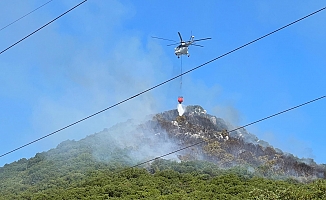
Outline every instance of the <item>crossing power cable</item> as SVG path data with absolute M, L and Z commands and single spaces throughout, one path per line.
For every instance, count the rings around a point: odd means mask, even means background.
M 6 28 L 20 20 L 34 12 L 39 9 L 51 2 L 54 0 L 51 0 L 47 2 L 33 10 L 26 14 L 16 20 L 1 28 L 0 31 L 1 31 Z
M 32 35 L 44 28 L 58 19 L 68 13 L 73 10 L 87 1 L 88 0 L 85 0 L 81 2 L 68 10 L 52 20 L 47 23 L 34 31 L 21 39 L 8 47 L 0 52 L 0 54 L 4 53 L 5 52 L 11 48 L 18 44 Z
M 322 96 L 317 98 L 306 102 L 296 106 L 290 108 L 274 114 L 261 119 L 255 121 L 247 124 L 243 126 L 227 131 L 229 135 L 229 133 L 239 130 L 252 125 L 263 121 L 285 113 L 298 108 L 325 98 L 326 96 Z M 208 142 L 204 140 L 193 144 L 176 150 L 154 158 L 137 164 L 115 172 L 113 173 L 119 173 L 129 169 L 131 169 L 156 160 L 167 156 L 175 153 L 189 148 L 206 142 Z M 213 139 L 209 139 L 208 141 L 215 140 Z
M 182 73 L 161 83 L 154 86 L 139 93 L 132 96 L 117 103 L 86 117 L 79 120 L 66 126 L 48 134 L 35 140 L 21 146 L 1 155 L 0 154 L 0 158 L 12 153 L 23 148 L 39 141 L 57 133 L 77 124 L 110 109 L 128 101 L 141 95 L 148 92 L 169 82 L 180 77 L 181 76 L 189 73 L 206 65 L 223 57 L 241 49 L 262 39 L 275 33 L 296 23 L 311 16 L 320 12 L 326 9 L 326 7 L 323 8 L 318 10 L 301 18 L 290 23 L 269 33 L 249 42 L 228 52 L 221 55 L 207 62 L 189 70 Z M 325 96 L 321 97 L 324 98 Z

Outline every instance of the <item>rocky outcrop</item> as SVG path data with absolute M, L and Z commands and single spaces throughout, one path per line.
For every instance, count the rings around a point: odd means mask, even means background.
M 308 179 L 321 178 L 325 178 L 326 167 L 322 165 L 317 165 L 311 158 L 308 163 L 306 160 L 299 159 L 290 154 L 285 154 L 278 149 L 275 149 L 265 141 L 259 140 L 255 135 L 248 133 L 244 128 L 232 132 L 229 125 L 222 119 L 208 114 L 201 106 L 188 106 L 184 115 L 180 117 L 176 110 L 167 111 L 156 115 L 150 120 L 139 126 L 139 130 L 146 131 L 150 130 L 155 133 L 164 130 L 169 138 L 175 141 L 181 149 L 190 145 L 197 144 L 178 153 L 178 158 L 183 161 L 190 160 L 202 159 L 210 161 L 221 167 L 232 167 L 240 165 L 247 166 L 254 169 L 264 176 L 288 176 L 299 177 Z

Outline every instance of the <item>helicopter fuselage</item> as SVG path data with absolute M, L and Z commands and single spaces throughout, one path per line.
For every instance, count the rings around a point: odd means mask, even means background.
M 190 45 L 196 46 L 203 47 L 202 45 L 195 44 L 195 42 L 205 40 L 212 39 L 210 38 L 194 39 L 194 35 L 193 37 L 192 35 L 188 41 L 183 41 L 182 37 L 181 36 L 180 32 L 178 32 L 179 38 L 180 38 L 180 42 L 167 45 L 168 46 L 179 44 L 174 50 L 175 54 L 178 58 L 183 55 L 187 55 L 189 57 L 190 55 L 188 51 Z M 151 36 L 154 38 L 164 40 L 176 42 L 176 41 L 168 39 L 156 37 Z
M 178 58 L 182 55 L 187 55 L 189 57 L 190 55 L 188 51 L 188 46 L 193 42 L 189 42 L 187 43 L 183 43 L 179 45 L 175 48 L 175 55 L 179 57 Z
M 189 55 L 188 51 L 188 47 L 187 46 L 183 46 L 179 45 L 179 46 L 175 48 L 175 56 L 176 54 L 179 58 L 180 55 Z

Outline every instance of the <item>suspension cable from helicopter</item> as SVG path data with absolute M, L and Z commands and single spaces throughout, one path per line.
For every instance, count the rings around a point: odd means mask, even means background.
M 181 71 L 180 75 L 181 73 L 180 80 L 180 91 L 182 96 L 182 70 L 183 72 L 182 67 L 183 67 L 182 58 L 183 57 L 182 55 L 180 61 L 181 59 L 181 68 L 180 66 L 181 70 Z
M 14 149 L 5 153 L 1 155 L 0 154 L 0 158 L 12 153 L 23 148 L 39 141 L 57 133 L 62 131 L 79 123 L 95 116 L 101 113 L 119 105 L 137 97 L 154 89 L 174 80 L 183 75 L 187 74 L 204 66 L 219 59 L 237 51 L 262 39 L 267 37 L 294 24 L 322 11 L 326 9 L 326 7 L 322 8 L 294 21 L 275 30 L 258 38 L 251 41 L 245 44 L 225 53 L 213 59 L 202 64 L 187 71 L 186 71 L 179 75 L 169 79 L 154 86 L 134 95 L 119 102 L 108 107 L 88 116 L 81 119 L 77 121 L 59 129 L 39 138 L 32 141 Z M 0 54 L 17 44 L 16 42 L 15 44 L 1 52 L 0 53 Z M 319 98 L 312 101 L 314 101 L 318 100 L 322 98 L 325 98 L 326 96 L 323 96 Z M 76 6 L 74 7 L 76 7 L 81 4 L 81 3 Z M 86 0 L 82 2 L 83 4 Z

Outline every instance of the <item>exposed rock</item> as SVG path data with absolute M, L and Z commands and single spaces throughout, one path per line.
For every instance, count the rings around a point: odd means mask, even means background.
M 243 128 L 233 131 L 232 126 L 226 123 L 223 119 L 210 115 L 201 106 L 188 106 L 183 116 L 179 116 L 177 110 L 172 110 L 150 116 L 147 120 L 140 122 L 133 120 L 129 120 L 95 134 L 93 134 L 79 141 L 66 141 L 59 144 L 57 148 L 48 151 L 37 155 L 33 158 L 26 160 L 21 160 L 19 170 L 22 171 L 27 170 L 46 160 L 54 164 L 55 169 L 71 169 L 71 163 L 82 163 L 81 167 L 87 168 L 88 163 L 101 163 L 116 162 L 131 166 L 166 154 L 165 159 L 172 159 L 180 161 L 199 160 L 203 160 L 211 162 L 223 168 L 227 168 L 237 166 L 244 166 L 249 171 L 259 175 L 270 177 L 293 177 L 303 181 L 326 177 L 326 165 L 318 165 L 311 159 L 299 159 L 290 154 L 283 153 L 280 149 L 274 148 L 266 142 L 258 139 L 255 135 L 249 133 Z M 6 164 L 0 171 L 6 170 Z
M 144 124 L 154 124 L 157 122 L 156 126 L 152 127 L 154 133 L 158 129 L 162 129 L 166 132 L 170 139 L 176 141 L 180 148 L 195 144 L 197 145 L 178 153 L 178 158 L 183 161 L 198 159 L 205 159 L 214 163 L 222 167 L 231 167 L 239 165 L 247 165 L 256 168 L 263 175 L 284 175 L 296 177 L 325 178 L 326 167 L 322 165 L 318 165 L 311 159 L 299 159 L 290 154 L 285 155 L 281 150 L 275 149 L 265 141 L 259 139 L 254 135 L 249 133 L 243 128 L 232 132 L 224 120 L 208 114 L 201 106 L 188 106 L 184 115 L 180 117 L 176 110 L 167 111 L 157 115 L 151 120 Z

